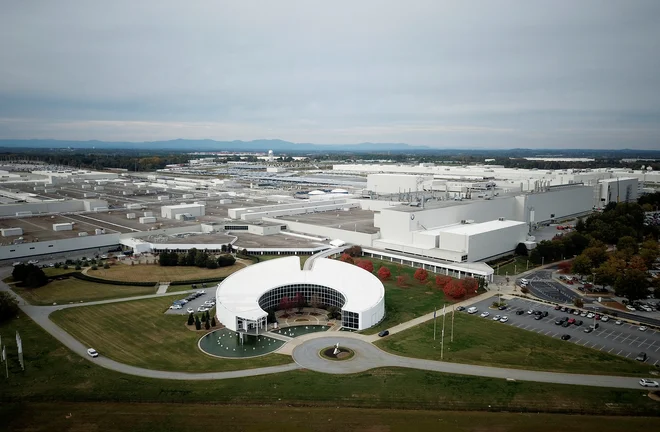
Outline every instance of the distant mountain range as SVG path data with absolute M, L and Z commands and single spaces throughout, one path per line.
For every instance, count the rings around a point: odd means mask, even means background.
M 347 145 L 343 144 L 326 144 L 294 143 L 276 139 L 270 140 L 234 141 L 195 140 L 181 139 L 162 141 L 140 142 L 112 142 L 92 140 L 88 141 L 75 141 L 42 139 L 20 140 L 0 140 L 0 148 L 42 148 L 53 149 L 58 148 L 89 149 L 93 148 L 100 149 L 150 150 L 191 151 L 265 151 L 272 150 L 276 152 L 323 152 L 327 151 L 340 152 L 344 151 L 351 152 L 393 151 L 398 152 L 407 151 L 434 150 L 430 147 L 422 146 L 413 146 L 401 143 L 363 143 Z

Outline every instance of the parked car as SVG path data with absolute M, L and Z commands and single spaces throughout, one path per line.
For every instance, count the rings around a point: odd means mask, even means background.
M 389 331 L 388 330 L 384 330 L 378 333 L 379 338 L 380 337 L 384 337 L 389 335 Z
M 494 321 L 498 321 L 502 318 L 501 317 L 500 315 L 496 315 L 491 319 Z
M 660 384 L 656 381 L 655 381 L 648 379 L 641 379 L 639 382 L 640 385 L 646 387 L 659 387 Z
M 22 263 L 21 261 L 17 261 L 12 264 L 14 267 L 22 264 Z
M 565 312 L 567 311 L 567 307 L 564 306 L 560 308 L 561 312 Z
M 564 318 L 559 318 L 555 320 L 555 325 L 562 325 L 564 322 Z
M 543 317 L 547 317 L 548 316 L 548 312 L 547 311 L 543 311 L 542 314 Z
M 562 323 L 562 327 L 566 328 L 570 326 L 570 323 L 567 321 L 566 321 Z
M 190 308 L 187 308 L 186 312 L 190 314 L 190 313 L 194 313 L 194 309 Z
M 475 307 L 471 307 L 467 309 L 467 312 L 470 314 L 474 314 L 478 312 L 478 309 Z
M 582 317 L 587 317 L 588 313 L 586 311 L 582 311 L 580 315 Z
M 508 320 L 508 316 L 504 316 L 502 317 L 501 317 L 499 321 L 503 323 L 507 322 Z
M 177 309 L 182 309 L 182 306 L 179 304 L 174 304 L 170 306 L 170 309 L 176 310 Z
M 39 261 L 37 260 L 30 260 L 26 263 L 35 265 L 39 263 Z
M 464 306 L 458 306 L 457 308 L 456 306 L 456 311 L 462 311 L 466 309 Z
M 569 325 L 574 324 L 575 324 L 576 320 L 573 318 L 570 318 L 570 320 L 569 318 L 567 322 Z
M 582 320 L 577 320 L 575 324 L 577 326 L 582 326 L 583 322 Z
M 487 311 L 485 311 L 480 314 L 480 317 L 485 318 L 489 316 L 491 314 Z
M 210 309 L 204 306 L 200 306 L 197 311 L 200 312 L 205 312 L 209 310 Z
M 498 310 L 506 310 L 507 308 L 507 306 L 506 305 L 502 305 L 498 307 Z
M 623 324 L 622 320 L 616 320 L 615 323 L 617 325 L 621 325 Z
M 519 285 L 525 287 L 523 286 L 527 286 L 529 283 L 529 281 L 523 278 L 519 280 Z
M 639 327 L 639 330 L 642 331 L 646 331 L 647 329 L 647 327 L 642 325 L 642 326 Z
M 544 317 L 540 314 L 536 315 L 534 317 L 535 320 L 540 320 Z
M 533 309 L 529 309 L 527 312 L 527 314 L 532 315 L 530 314 L 534 314 L 535 311 Z
M 574 315 L 580 316 L 578 315 L 580 315 L 580 311 L 579 310 L 575 310 L 571 313 Z
M 610 318 L 608 316 L 604 315 L 601 317 L 601 321 L 604 322 L 610 321 L 609 320 Z
M 104 255 L 106 254 L 102 255 L 99 257 L 102 259 L 108 259 L 108 255 Z
M 572 336 L 568 334 L 564 334 L 561 336 L 561 340 L 569 340 L 571 337 Z
M 516 315 L 523 315 L 525 313 L 524 310 L 517 310 L 516 313 Z
M 184 298 L 185 299 L 180 299 L 176 301 L 180 303 L 182 304 L 184 304 L 188 303 L 188 300 Z
M 640 352 L 638 356 L 636 358 L 637 361 L 645 362 L 647 359 L 648 358 L 646 353 L 644 352 Z
M 88 349 L 87 350 L 87 354 L 91 357 L 95 358 L 99 356 L 99 354 L 95 349 L 91 348 L 90 348 Z
M 593 313 L 589 312 L 587 315 L 587 318 L 591 319 L 594 318 L 595 315 Z
M 595 314 L 594 319 L 596 320 L 600 320 L 601 318 L 601 316 L 599 314 Z
M 584 329 L 585 334 L 586 333 L 590 333 L 593 332 L 593 328 L 591 326 Z
M 626 305 L 626 309 L 630 311 L 634 311 L 632 312 L 636 311 L 636 308 L 630 305 Z
M 560 305 L 556 305 L 554 308 L 554 310 L 560 310 L 561 308 L 561 306 Z

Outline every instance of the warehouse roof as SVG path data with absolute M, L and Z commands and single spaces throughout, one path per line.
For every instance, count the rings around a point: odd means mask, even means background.
M 510 220 L 493 220 L 481 223 L 476 223 L 460 224 L 438 229 L 438 232 L 452 233 L 466 235 L 474 235 L 506 228 L 524 225 L 527 223 L 523 222 Z

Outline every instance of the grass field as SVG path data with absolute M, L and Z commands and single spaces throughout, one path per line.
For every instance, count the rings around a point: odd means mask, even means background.
M 192 266 L 182 266 L 162 267 L 156 264 L 137 264 L 132 266 L 128 264 L 117 264 L 107 269 L 100 268 L 95 271 L 88 271 L 89 275 L 94 277 L 127 282 L 159 281 L 176 281 L 225 277 L 236 271 L 245 267 L 244 263 L 237 261 L 235 265 L 214 269 L 209 269 Z
M 42 287 L 34 289 L 22 288 L 14 286 L 12 289 L 25 300 L 31 304 L 36 305 L 49 305 L 83 301 L 84 302 L 126 297 L 153 294 L 157 291 L 155 287 L 113 285 L 90 282 L 73 278 L 69 278 L 64 280 L 55 280 Z
M 455 313 L 454 342 L 449 342 L 451 315 L 447 316 L 445 338 L 444 361 L 492 366 L 592 374 L 628 375 L 647 376 L 651 368 L 634 361 L 570 343 L 516 328 L 509 325 L 461 313 Z M 433 340 L 433 321 L 377 341 L 376 345 L 388 351 L 405 356 L 436 360 L 440 360 L 440 329 L 437 330 L 438 338 Z M 442 325 L 440 319 L 437 324 Z
M 53 431 L 74 430 L 125 431 L 146 432 L 171 430 L 197 432 L 201 430 L 212 430 L 222 425 L 222 431 L 275 431 L 285 429 L 290 432 L 302 431 L 334 432 L 338 431 L 375 431 L 406 432 L 414 430 L 453 432 L 483 431 L 540 432 L 595 430 L 600 432 L 639 431 L 649 432 L 657 419 L 648 417 L 580 416 L 556 414 L 526 414 L 510 413 L 402 410 L 268 406 L 240 406 L 185 404 L 69 403 L 63 404 L 32 403 L 14 408 L 1 417 L 12 419 L 7 430 Z
M 350 407 L 405 410 L 434 410 L 482 410 L 520 412 L 554 412 L 609 415 L 660 415 L 660 404 L 647 397 L 645 390 L 625 390 L 546 384 L 539 391 L 539 384 L 445 374 L 415 370 L 387 368 L 351 375 L 331 375 L 302 370 L 273 375 L 228 380 L 192 381 L 156 380 L 126 375 L 103 369 L 87 359 L 72 353 L 25 316 L 0 325 L 0 334 L 7 348 L 9 379 L 2 379 L 0 395 L 0 409 L 5 415 L 0 415 L 0 425 L 10 419 L 18 418 L 19 423 L 48 418 L 58 426 L 64 424 L 64 416 L 71 412 L 76 417 L 85 418 L 86 404 L 75 410 L 70 403 L 89 403 L 90 423 L 98 415 L 104 423 L 111 418 L 102 412 L 114 413 L 116 424 L 97 429 L 92 427 L 74 428 L 50 427 L 42 430 L 126 430 L 181 430 L 177 427 L 152 428 L 140 426 L 141 422 L 129 409 L 115 411 L 113 403 L 124 402 L 139 407 L 138 403 L 185 403 L 191 415 L 185 417 L 192 428 L 205 422 L 192 416 L 201 408 L 194 404 L 205 404 L 211 409 L 220 407 L 212 404 L 231 404 L 230 409 L 245 405 L 256 410 L 259 405 L 270 405 L 275 411 L 292 406 L 325 408 L 336 413 L 332 418 L 339 423 L 342 416 L 337 407 Z M 14 334 L 20 332 L 24 347 L 25 371 L 21 371 L 18 362 Z M 346 420 L 359 421 L 362 413 L 345 414 Z M 166 419 L 170 405 L 153 405 L 163 407 L 159 414 Z M 145 406 L 139 411 L 150 417 L 155 411 Z M 35 403 L 44 408 L 44 415 L 31 410 Z M 221 425 L 232 426 L 227 416 Z M 274 430 L 272 424 L 259 430 Z M 316 419 L 325 425 L 328 418 Z M 197 359 L 190 350 L 191 361 Z
M 532 269 L 539 266 L 528 261 L 527 257 L 516 256 L 513 262 L 504 265 L 500 265 L 498 269 L 497 265 L 492 265 L 496 275 L 504 276 L 508 275 L 512 277 L 516 275 Z
M 436 274 L 429 272 L 427 284 L 421 284 L 412 277 L 417 269 L 377 259 L 365 258 L 373 261 L 375 273 L 382 266 L 388 267 L 392 275 L 390 280 L 382 282 L 385 288 L 385 318 L 380 324 L 363 331 L 364 334 L 372 334 L 433 311 L 435 307 L 440 308 L 445 303 L 454 303 L 453 299 L 447 300 L 442 290 L 428 286 L 429 282 L 434 283 Z M 407 286 L 399 287 L 396 282 L 396 277 L 403 274 L 407 279 Z
M 204 354 L 198 349 L 197 342 L 204 332 L 189 331 L 185 326 L 187 315 L 167 315 L 163 313 L 172 303 L 172 297 L 157 298 L 101 305 L 66 309 L 54 312 L 50 317 L 53 321 L 86 345 L 94 347 L 103 355 L 123 363 L 151 369 L 195 372 L 204 371 L 219 371 L 243 369 L 289 363 L 293 360 L 289 356 L 272 354 L 252 359 L 238 360 L 214 358 Z

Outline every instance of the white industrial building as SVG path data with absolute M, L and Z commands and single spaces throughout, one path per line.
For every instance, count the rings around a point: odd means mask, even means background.
M 161 207 L 161 217 L 169 219 L 177 219 L 177 215 L 187 215 L 191 217 L 199 217 L 205 215 L 205 206 L 201 204 L 192 203 L 194 204 L 183 204 L 164 206 Z
M 613 202 L 634 202 L 638 199 L 639 193 L 638 187 L 639 187 L 638 181 L 636 178 L 626 177 L 622 178 L 618 178 L 601 180 L 597 188 L 597 198 L 595 206 L 598 208 L 602 208 Z
M 251 334 L 257 334 L 267 331 L 267 309 L 277 309 L 283 296 L 294 299 L 299 292 L 303 295 L 307 303 L 316 301 L 320 304 L 336 307 L 341 310 L 343 327 L 353 330 L 363 330 L 373 326 L 383 319 L 385 311 L 384 287 L 381 281 L 374 275 L 356 266 L 339 261 L 323 258 L 316 259 L 310 270 L 301 270 L 299 257 L 292 256 L 251 265 L 231 275 L 218 285 L 216 293 L 216 312 L 218 320 L 230 330 Z

